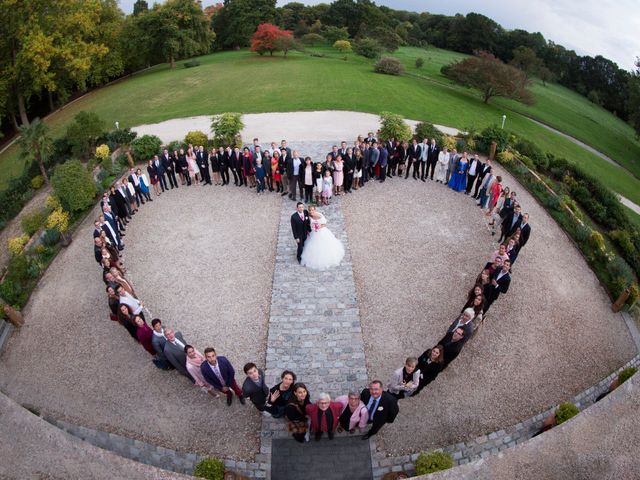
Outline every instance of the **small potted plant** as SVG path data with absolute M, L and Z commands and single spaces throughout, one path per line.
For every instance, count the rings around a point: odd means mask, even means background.
M 554 427 L 563 423 L 578 414 L 580 411 L 574 404 L 570 403 L 563 403 L 559 405 L 554 414 L 546 418 L 543 425 L 542 431 L 546 431 Z

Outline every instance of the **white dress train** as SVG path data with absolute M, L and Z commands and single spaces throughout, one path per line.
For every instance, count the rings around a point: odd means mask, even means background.
M 305 242 L 301 258 L 301 265 L 316 270 L 325 270 L 339 265 L 345 254 L 344 246 L 326 226 L 327 220 L 321 213 L 319 219 L 311 219 L 311 224 L 312 230 Z

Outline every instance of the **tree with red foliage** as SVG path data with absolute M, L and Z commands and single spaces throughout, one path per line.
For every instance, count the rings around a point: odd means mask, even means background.
M 293 38 L 292 32 L 280 29 L 279 27 L 269 23 L 259 24 L 256 31 L 253 35 L 251 41 L 251 50 L 261 55 L 268 51 L 272 57 L 274 51 L 280 50 L 278 40 L 284 37 Z
M 500 96 L 513 99 L 529 105 L 534 103 L 534 96 L 527 88 L 531 83 L 524 72 L 512 66 L 507 65 L 490 53 L 483 51 L 476 51 L 474 56 L 442 67 L 441 72 L 448 78 L 465 86 L 477 88 L 480 92 L 484 103 L 488 103 L 490 98 Z

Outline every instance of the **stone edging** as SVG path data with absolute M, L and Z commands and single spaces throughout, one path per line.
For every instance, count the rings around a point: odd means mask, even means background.
M 434 450 L 449 452 L 453 457 L 455 466 L 462 465 L 499 452 L 528 440 L 542 428 L 544 420 L 554 412 L 557 406 L 553 406 L 540 414 L 506 428 L 480 436 L 473 440 L 454 444 Z M 379 480 L 385 473 L 403 471 L 411 475 L 415 475 L 414 463 L 417 459 L 419 454 L 414 454 L 395 457 L 387 457 L 382 453 L 372 453 L 372 464 L 374 479 Z M 574 397 L 572 401 L 581 411 L 592 405 L 598 396 L 608 390 L 611 383 L 616 379 L 619 372 L 624 369 L 630 367 L 640 368 L 640 353 L 617 370 L 596 384 Z

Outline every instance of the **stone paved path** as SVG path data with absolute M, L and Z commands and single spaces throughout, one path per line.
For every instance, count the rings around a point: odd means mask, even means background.
M 296 245 L 291 234 L 290 217 L 295 210 L 295 203 L 287 199 L 283 202 L 279 227 L 268 336 L 265 375 L 269 385 L 276 384 L 283 369 L 293 369 L 299 380 L 307 384 L 313 402 L 322 391 L 328 393 L 333 397 L 346 393 L 351 389 L 358 391 L 367 384 L 368 377 L 365 363 L 363 342 L 350 256 L 339 199 L 334 199 L 332 205 L 320 209 L 327 219 L 329 228 L 345 244 L 346 256 L 338 267 L 322 272 L 309 270 L 298 264 L 295 255 Z M 262 426 L 261 447 L 262 460 L 267 460 L 272 454 L 271 438 L 288 438 L 285 421 L 264 417 Z M 325 439 L 317 445 L 306 445 L 308 452 L 329 440 Z M 273 476 L 269 478 L 281 480 L 285 477 Z M 368 442 L 364 442 L 359 441 L 369 448 Z

